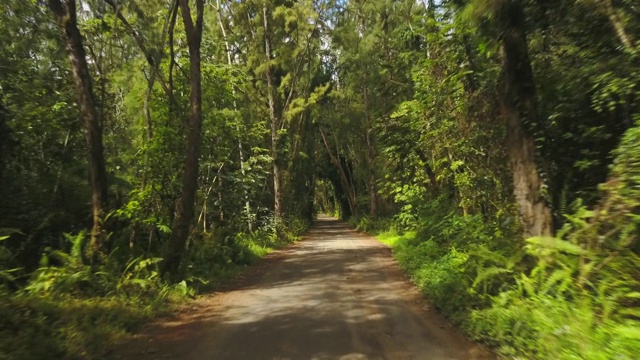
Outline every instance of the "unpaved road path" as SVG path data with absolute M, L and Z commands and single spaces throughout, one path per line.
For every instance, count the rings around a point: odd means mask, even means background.
M 159 359 L 208 360 L 342 359 L 416 359 L 443 360 L 493 359 L 491 355 L 458 334 L 424 301 L 414 287 L 409 285 L 392 259 L 389 249 L 374 238 L 357 233 L 346 224 L 327 217 L 320 217 L 304 240 L 288 248 L 272 254 L 234 288 L 200 299 L 191 308 L 175 318 L 151 325 L 140 335 L 117 350 L 111 358 L 144 360 Z

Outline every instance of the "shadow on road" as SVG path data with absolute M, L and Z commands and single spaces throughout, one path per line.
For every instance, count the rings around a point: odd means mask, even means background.
M 201 360 L 208 359 L 387 359 L 491 359 L 488 354 L 448 328 L 443 320 L 426 306 L 412 287 L 408 286 L 391 258 L 389 249 L 372 238 L 355 232 L 349 225 L 330 218 L 321 218 L 309 232 L 304 241 L 280 252 L 271 260 L 255 269 L 261 271 L 246 279 L 240 286 L 203 300 L 201 306 L 173 321 L 165 322 L 162 328 L 150 328 L 145 338 L 149 343 L 146 350 L 133 347 L 123 358 L 146 359 L 141 352 L 152 358 Z

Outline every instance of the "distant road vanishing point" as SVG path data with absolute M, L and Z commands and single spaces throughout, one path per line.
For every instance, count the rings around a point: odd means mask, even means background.
M 295 245 L 272 254 L 235 287 L 198 300 L 197 306 L 174 319 L 149 326 L 140 336 L 116 351 L 115 359 L 253 360 L 298 359 L 340 359 L 345 360 L 372 359 L 478 360 L 493 359 L 492 355 L 456 332 L 428 305 L 414 287 L 408 283 L 393 260 L 389 249 L 372 237 L 357 233 L 348 224 L 321 215 L 306 237 Z

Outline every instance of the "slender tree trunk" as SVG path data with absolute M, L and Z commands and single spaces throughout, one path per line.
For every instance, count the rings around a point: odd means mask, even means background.
M 118 17 L 136 40 L 141 50 L 147 59 L 150 66 L 150 74 L 148 78 L 148 83 L 147 90 L 144 101 L 144 112 L 147 131 L 147 140 L 153 139 L 153 125 L 150 108 L 150 104 L 157 76 L 160 77 L 160 82 L 162 87 L 169 99 L 175 101 L 173 95 L 173 91 L 166 83 L 162 77 L 160 70 L 161 56 L 157 54 L 154 58 L 146 49 L 142 40 L 137 33 L 126 20 L 113 1 L 114 0 L 104 0 L 113 7 Z M 167 15 L 163 28 L 161 45 L 163 49 L 170 25 L 175 23 L 178 7 L 177 0 L 173 0 L 171 7 Z
M 213 189 L 213 185 L 209 185 L 207 189 L 203 193 L 203 204 L 200 211 L 197 221 L 198 224 L 203 223 L 202 230 L 203 232 L 207 232 L 207 226 L 206 228 L 207 218 L 207 207 L 209 196 Z M 209 184 L 215 183 L 216 177 L 214 177 L 213 182 L 209 180 L 211 172 L 211 166 L 207 166 L 207 173 L 205 179 L 206 183 Z
M 277 222 L 281 221 L 283 215 L 281 185 L 282 176 L 279 164 L 279 157 L 278 153 L 279 137 L 278 133 L 280 121 L 276 108 L 275 97 L 275 90 L 273 82 L 273 72 L 271 64 L 268 64 L 265 76 L 267 83 L 267 94 L 269 110 L 271 143 L 271 151 L 273 175 L 274 199 L 274 215 Z M 263 14 L 264 36 L 266 61 L 270 62 L 272 60 L 270 32 L 268 18 L 269 15 L 266 3 L 263 7 Z
M 91 79 L 86 58 L 86 53 L 82 40 L 82 36 L 77 26 L 76 5 L 76 0 L 49 0 L 48 4 L 64 31 L 66 46 L 74 80 L 81 117 L 85 131 L 85 138 L 88 150 L 89 172 L 92 191 L 92 212 L 93 224 L 88 252 L 93 258 L 105 249 L 107 238 L 103 230 L 103 220 L 107 199 L 107 181 L 102 139 L 102 127 L 98 119 L 93 92 Z
M 247 224 L 249 232 L 253 231 L 253 221 L 254 217 L 252 212 L 250 203 L 248 189 L 244 188 L 245 211 L 247 218 Z M 246 180 L 245 159 L 244 161 L 243 147 L 241 138 L 239 136 L 238 141 L 238 150 L 240 163 L 241 173 L 243 177 L 243 180 Z M 234 108 L 235 106 L 235 99 L 234 101 Z
M 271 126 L 271 137 L 272 143 L 271 150 L 272 162 L 273 176 L 274 198 L 274 214 L 276 222 L 281 221 L 283 216 L 282 199 L 281 187 L 282 185 L 282 177 L 281 170 L 279 164 L 279 159 L 277 147 L 278 147 L 278 138 L 277 129 L 272 121 Z
M 222 32 L 227 58 L 227 62 L 230 67 L 233 63 L 231 49 L 227 37 L 226 30 L 222 21 L 222 18 L 220 0 L 217 0 L 217 14 L 218 24 Z M 245 209 L 247 220 L 248 230 L 253 232 L 253 216 L 250 203 L 248 190 L 244 188 Z M 241 173 L 244 180 L 246 178 L 245 161 L 243 151 L 242 139 L 240 135 L 240 128 L 239 124 L 235 127 L 238 131 L 238 149 Z M 233 104 L 234 110 L 237 110 L 237 104 L 235 99 L 236 91 L 234 87 L 233 91 L 234 99 Z
M 620 17 L 618 12 L 615 8 L 613 4 L 613 0 L 602 0 L 601 4 L 605 5 L 607 15 L 615 31 L 618 38 L 626 50 L 630 52 L 634 51 L 636 46 L 635 41 L 632 37 L 626 30 Z
M 366 152 L 367 156 L 367 162 L 370 174 L 369 175 L 369 183 L 370 209 L 370 215 L 372 218 L 377 216 L 378 206 L 378 201 L 376 181 L 375 170 L 375 152 L 372 135 L 372 129 L 368 129 L 366 134 L 367 150 Z
M 1 180 L 5 169 L 5 161 L 11 150 L 14 148 L 15 144 L 14 140 L 12 138 L 12 131 L 9 125 L 8 126 L 9 115 L 4 106 L 3 97 L 1 90 L 0 93 L 0 178 Z
M 428 158 L 427 157 L 422 150 L 418 148 L 414 148 L 415 153 L 423 163 L 424 169 L 425 172 L 428 177 L 432 187 L 433 187 L 434 192 L 437 191 L 438 187 L 436 174 L 434 172 L 432 168 L 429 164 Z
M 346 193 L 349 206 L 352 215 L 358 215 L 357 202 L 356 196 L 351 183 L 337 155 L 334 155 L 329 145 L 323 130 L 320 128 L 320 134 L 331 161 L 335 166 L 340 178 L 340 182 L 343 189 Z
M 187 134 L 186 155 L 184 167 L 184 177 L 181 197 L 178 201 L 172 228 L 172 232 L 165 264 L 165 272 L 169 272 L 174 277 L 180 265 L 192 222 L 194 218 L 195 205 L 199 168 L 199 160 L 201 140 L 202 114 L 201 67 L 201 45 L 203 24 L 204 0 L 196 0 L 196 21 L 194 25 L 188 0 L 179 0 L 188 44 L 190 63 L 190 116 L 187 125 Z
M 171 16 L 169 24 L 168 33 L 169 56 L 168 77 L 168 92 L 167 94 L 169 106 L 169 115 L 175 115 L 179 110 L 177 106 L 174 106 L 174 102 L 172 100 L 174 92 L 174 86 L 173 71 L 176 64 L 175 57 L 175 48 L 174 50 L 175 43 L 174 39 L 175 23 L 176 25 L 178 10 L 179 6 L 177 6 Z M 167 118 L 170 119 L 171 117 Z
M 535 160 L 535 147 L 534 138 L 524 124 L 537 122 L 537 106 L 534 81 L 528 53 L 528 48 L 525 29 L 525 16 L 523 8 L 519 1 L 511 0 L 504 7 L 504 27 L 502 44 L 504 77 L 505 85 L 504 107 L 507 123 L 507 148 L 513 174 L 513 181 L 515 198 L 523 221 L 525 236 L 548 236 L 553 234 L 551 210 L 541 195 L 543 182 L 538 172 Z
M 366 157 L 369 174 L 369 184 L 368 184 L 370 200 L 370 217 L 374 218 L 377 214 L 377 192 L 375 172 L 375 156 L 376 158 L 374 143 L 373 132 L 373 128 L 369 111 L 369 99 L 367 86 L 365 86 L 363 90 L 365 110 L 365 123 L 366 127 L 365 131 L 366 153 Z
M 369 180 L 370 205 L 370 217 L 374 218 L 377 216 L 378 208 L 377 188 L 375 175 L 371 174 Z
M 219 222 L 224 228 L 225 217 L 224 212 L 223 199 L 224 201 L 223 194 L 223 181 L 220 172 L 221 169 L 219 169 L 217 178 L 218 182 L 218 193 L 219 215 Z
M 150 109 L 150 103 L 153 91 L 155 80 L 155 72 L 151 72 L 148 82 L 147 93 L 146 91 L 143 107 L 145 117 L 146 129 L 147 140 L 151 140 L 153 137 L 153 127 Z
M 124 16 L 114 0 L 105 0 L 103 1 L 113 8 L 116 16 L 121 22 L 132 37 L 145 57 L 151 69 L 151 80 L 149 80 L 149 87 L 152 88 L 155 81 L 157 79 L 171 102 L 171 106 L 176 106 L 177 108 L 178 103 L 173 94 L 173 90 L 164 79 L 160 70 L 160 57 L 152 53 L 147 47 L 143 38 L 131 25 Z M 173 28 L 177 13 L 177 7 L 176 0 L 174 0 L 169 11 L 167 20 L 165 23 L 165 27 Z M 163 44 L 164 42 L 164 35 L 167 30 L 163 29 Z

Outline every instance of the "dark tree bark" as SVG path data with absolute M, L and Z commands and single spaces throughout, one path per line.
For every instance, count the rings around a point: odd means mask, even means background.
M 507 148 L 513 174 L 514 195 L 523 221 L 525 236 L 548 236 L 553 234 L 553 227 L 551 210 L 543 198 L 541 190 L 543 183 L 536 166 L 534 137 L 526 127 L 526 123 L 533 124 L 538 120 L 537 105 L 534 80 L 529 57 L 525 26 L 525 14 L 522 5 L 519 1 L 512 0 L 505 3 L 501 16 L 503 31 L 502 43 L 505 90 L 503 102 L 504 113 L 507 123 Z
M 199 169 L 199 159 L 201 142 L 202 112 L 201 65 L 201 47 L 203 24 L 204 0 L 196 0 L 196 20 L 194 25 L 188 0 L 179 0 L 179 4 L 182 14 L 188 46 L 190 62 L 190 115 L 187 125 L 187 134 L 186 155 L 184 167 L 184 176 L 181 196 L 177 203 L 172 229 L 172 233 L 167 254 L 165 258 L 165 271 L 175 277 L 179 267 L 194 217 L 195 207 L 195 199 Z
M 6 166 L 5 161 L 11 151 L 15 147 L 16 143 L 12 136 L 12 131 L 8 124 L 9 117 L 8 113 L 4 107 L 2 94 L 0 91 L 0 180 L 1 180 Z
M 347 193 L 343 187 L 342 182 L 339 178 L 339 176 L 329 176 L 328 179 L 332 184 L 335 191 L 335 198 L 337 201 L 340 208 L 340 216 L 342 220 L 348 220 L 352 216 L 350 203 Z M 332 175 L 338 175 L 337 173 Z
M 103 217 L 105 212 L 107 197 L 107 190 L 106 169 L 103 151 L 102 132 L 102 127 L 98 119 L 92 87 L 92 81 L 86 58 L 86 52 L 83 45 L 82 36 L 77 26 L 76 5 L 76 0 L 49 0 L 48 4 L 64 31 L 67 50 L 76 90 L 81 119 L 83 123 L 88 151 L 89 171 L 92 190 L 92 210 L 93 224 L 88 252 L 93 257 L 106 249 L 106 238 L 103 227 Z
M 367 162 L 369 170 L 369 180 L 368 184 L 370 200 L 370 217 L 375 218 L 378 212 L 378 200 L 376 179 L 375 172 L 375 160 L 376 158 L 374 145 L 373 141 L 372 130 L 373 129 L 369 128 L 366 134 L 366 139 L 367 147 L 366 152 Z
M 438 190 L 437 178 L 435 173 L 429 163 L 428 159 L 426 155 L 419 147 L 416 147 L 413 149 L 415 153 L 423 163 L 424 167 L 424 170 L 429 179 L 430 183 L 434 190 Z

